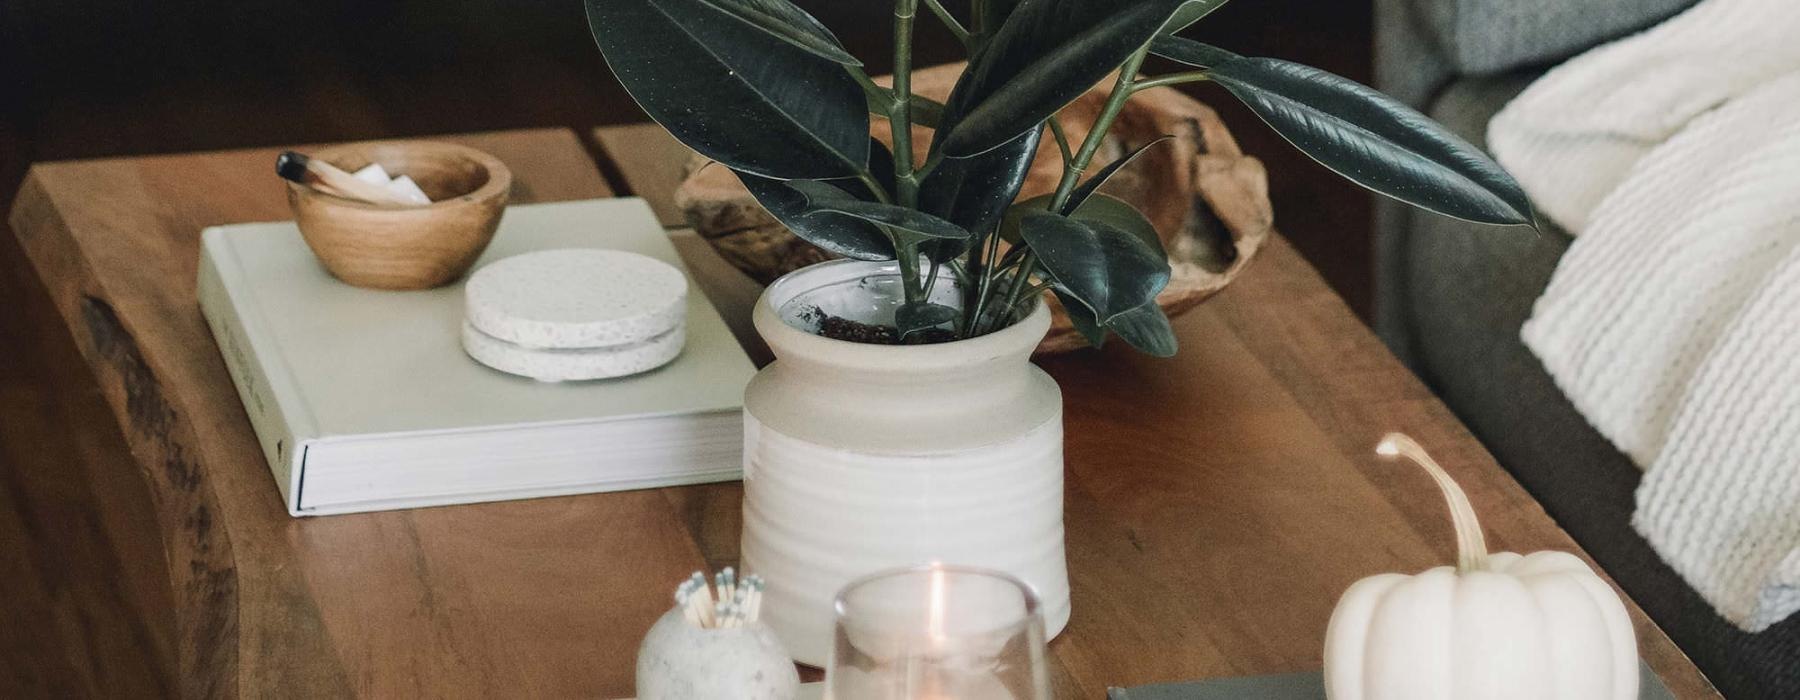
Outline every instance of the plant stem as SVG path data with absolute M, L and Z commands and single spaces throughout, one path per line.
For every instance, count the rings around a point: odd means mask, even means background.
M 1065 161 L 1063 174 L 1051 202 L 1049 211 L 1062 213 L 1081 176 L 1093 159 L 1114 121 L 1133 92 L 1136 76 L 1150 48 L 1147 43 L 1130 56 L 1122 65 L 1116 82 L 1093 126 L 1072 161 Z M 1026 250 L 1006 295 L 1008 311 L 1028 293 L 1029 281 L 1037 265 L 1035 252 Z
M 1068 138 L 1066 131 L 1060 122 L 1059 115 L 1053 113 L 1048 121 L 1050 129 L 1059 149 L 1064 165 L 1070 163 L 1073 159 L 1073 150 Z
M 895 165 L 896 193 L 899 205 L 910 207 L 916 205 L 917 183 L 915 177 L 911 133 L 911 74 L 913 30 L 918 0 L 894 0 L 894 33 L 895 51 L 893 81 L 894 97 L 889 110 L 892 147 Z
M 963 315 L 960 332 L 966 337 L 972 332 L 987 288 L 987 276 L 985 271 L 986 251 L 989 242 L 987 238 L 977 237 L 967 254 L 969 259 L 966 268 L 959 267 L 959 278 Z
M 1010 316 L 1015 310 L 1019 304 L 1032 298 L 1032 297 L 1052 288 L 1052 284 L 1046 282 L 1037 284 L 1031 285 L 1026 294 L 1022 298 L 1009 300 L 1005 307 L 1003 307 L 998 317 L 1003 318 Z
M 959 284 L 966 285 L 969 280 L 969 271 L 961 260 L 957 258 L 954 258 L 943 263 L 949 267 L 957 279 Z
M 919 303 L 925 299 L 925 292 L 920 278 L 918 244 L 916 240 L 896 239 L 901 241 L 897 247 L 897 261 L 902 283 L 905 301 L 908 305 Z
M 844 68 L 863 89 L 866 97 L 870 101 L 891 99 L 891 95 L 883 88 L 874 82 L 860 66 L 844 66 Z
M 995 272 L 1000 272 L 1017 265 L 1019 261 L 1028 250 L 1028 246 L 1012 246 L 995 264 Z M 998 246 L 996 245 L 996 254 L 998 250 Z
M 1013 274 L 1010 286 L 1005 295 L 1005 304 L 1002 308 L 1008 313 L 1018 302 L 1019 298 L 1025 295 L 1028 284 L 1037 262 L 1035 253 L 1027 250 Z M 996 319 L 997 324 L 1000 319 Z
M 1137 72 L 1148 52 L 1148 43 L 1128 58 L 1121 68 L 1117 81 L 1103 108 L 1072 162 L 1065 164 L 1065 169 L 1052 200 L 1050 210 L 1060 212 L 1066 204 L 1077 184 L 1080 176 L 1088 166 L 1104 139 L 1111 126 L 1132 93 Z
M 877 178 L 869 170 L 865 169 L 858 172 L 857 177 L 874 195 L 877 200 L 882 203 L 891 203 L 890 198 Z
M 1204 71 L 1192 71 L 1167 75 L 1135 82 L 1132 86 L 1132 91 L 1136 92 L 1157 87 L 1169 86 L 1194 82 L 1208 81 L 1210 76 Z
M 971 36 L 970 32 L 942 5 L 941 0 L 924 0 L 927 6 L 943 23 L 946 27 L 967 50 L 972 49 Z
M 918 182 L 915 176 L 911 134 L 911 82 L 913 27 L 919 0 L 895 0 L 893 100 L 888 110 L 894 159 L 896 196 L 899 206 L 916 207 Z M 895 236 L 897 262 L 901 275 L 905 299 L 909 305 L 924 301 L 925 293 L 919 277 L 918 242 L 906 236 Z
M 980 247 L 972 252 L 971 259 L 975 279 L 971 286 L 966 281 L 963 326 L 963 337 L 973 337 L 989 295 L 992 279 L 985 269 L 988 255 L 987 250 L 991 242 L 983 239 Z M 997 238 L 997 235 L 990 235 L 990 238 Z

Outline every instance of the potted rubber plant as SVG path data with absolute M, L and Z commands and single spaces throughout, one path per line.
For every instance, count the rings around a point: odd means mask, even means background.
M 1058 386 L 1028 358 L 1050 324 L 1042 295 L 1055 294 L 1092 345 L 1114 336 L 1151 355 L 1174 354 L 1176 337 L 1155 299 L 1171 272 L 1157 235 L 1142 213 L 1098 190 L 1135 152 L 1106 163 L 1093 162 L 1110 125 L 1134 93 L 1200 80 L 1219 84 L 1303 152 L 1363 187 L 1442 214 L 1484 223 L 1531 226 L 1534 214 L 1518 185 L 1485 155 L 1419 113 L 1352 81 L 1295 63 L 1236 54 L 1176 35 L 1225 0 L 972 0 L 960 16 L 938 0 L 892 0 L 894 72 L 889 86 L 875 81 L 822 23 L 788 0 L 586 0 L 590 28 L 613 72 L 646 112 L 684 144 L 736 174 L 761 205 L 803 239 L 843 258 L 803 268 L 772 283 L 753 311 L 755 326 L 777 356 L 746 389 L 743 565 L 768 579 L 766 618 L 801 662 L 823 663 L 830 642 L 832 596 L 846 581 L 873 570 L 931 560 L 1008 570 L 1037 588 L 1052 636 L 1066 624 L 1070 611 L 1062 542 L 1062 406 Z M 911 93 L 914 26 L 939 21 L 967 46 L 968 65 L 942 104 Z M 1054 114 L 1102 80 L 1112 83 L 1105 105 L 1084 139 L 1072 143 Z M 1014 202 L 1042 139 L 1055 139 L 1063 173 L 1053 194 Z M 1140 73 L 1152 53 L 1189 69 L 1154 77 Z M 885 120 L 890 147 L 870 135 Z M 915 127 L 931 131 L 928 143 L 915 143 Z

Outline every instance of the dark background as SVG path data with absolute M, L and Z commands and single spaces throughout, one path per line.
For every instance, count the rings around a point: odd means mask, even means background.
M 583 135 L 590 126 L 645 119 L 611 76 L 589 36 L 580 0 L 238 0 L 5 0 L 0 9 L 0 192 L 7 207 L 29 162 L 547 126 L 571 127 Z M 1369 198 L 1288 147 L 1221 91 L 1200 85 L 1190 92 L 1221 110 L 1246 150 L 1268 164 L 1277 225 L 1365 319 L 1369 317 L 1371 266 Z M 1186 32 L 1190 36 L 1244 53 L 1282 57 L 1311 64 L 1367 83 L 1370 70 L 1370 3 L 1314 0 L 1235 0 Z M 797 0 L 832 29 L 876 74 L 891 66 L 889 3 L 878 0 Z M 918 65 L 958 60 L 961 50 L 933 19 L 921 14 Z M 1172 69 L 1152 62 L 1150 72 Z

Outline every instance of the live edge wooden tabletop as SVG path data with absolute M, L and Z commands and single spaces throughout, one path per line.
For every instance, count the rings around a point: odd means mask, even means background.
M 167 658 L 170 689 L 191 696 L 630 696 L 636 644 L 669 604 L 672 585 L 694 570 L 736 561 L 740 486 L 725 484 L 307 519 L 289 519 L 194 298 L 199 231 L 209 225 L 289 217 L 270 149 L 36 165 L 16 198 L 10 223 L 56 311 L 27 312 L 48 336 L 71 336 L 125 441 L 68 459 L 92 484 L 143 483 L 93 488 L 76 522 L 110 531 L 114 546 L 149 548 L 117 559 L 152 562 L 137 571 L 64 571 L 66 577 L 166 576 L 136 587 L 142 619 L 126 624 L 132 640 L 92 652 Z M 1496 549 L 1578 548 L 1421 384 L 1396 361 L 1288 245 L 1276 239 L 1233 287 L 1175 323 L 1183 349 L 1175 360 L 1148 359 L 1120 345 L 1042 361 L 1064 388 L 1067 415 L 1066 531 L 1075 618 L 1050 648 L 1058 698 L 1100 698 L 1113 685 L 1317 669 L 1326 621 L 1337 597 L 1354 579 L 1382 571 L 1416 571 L 1454 559 L 1450 521 L 1432 483 L 1414 470 L 1375 461 L 1370 448 L 1382 433 L 1400 429 L 1422 440 L 1466 488 Z M 609 187 L 574 134 L 552 129 L 450 137 L 497 155 L 515 171 L 518 203 L 600 197 L 634 186 L 666 215 L 675 146 L 652 128 L 628 127 L 596 141 L 628 182 Z M 1656 627 L 1631 606 L 1643 655 L 1680 697 L 1714 697 L 1710 685 Z M 755 291 L 688 232 L 675 237 L 736 328 Z M 41 479 L 52 460 L 32 459 L 9 480 Z M 46 402 L 92 389 L 43 387 Z M 64 535 L 45 525 L 23 529 L 53 542 Z

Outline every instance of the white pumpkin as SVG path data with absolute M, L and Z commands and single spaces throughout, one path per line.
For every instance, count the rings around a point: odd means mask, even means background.
M 1634 700 L 1638 692 L 1638 662 L 1634 631 L 1625 607 L 1610 586 L 1579 558 L 1566 552 L 1488 553 L 1476 515 L 1463 491 L 1414 441 L 1404 435 L 1389 434 L 1376 449 L 1388 458 L 1410 457 L 1434 477 L 1449 504 L 1458 539 L 1459 564 L 1431 569 L 1415 576 L 1381 574 L 1358 581 L 1341 597 L 1328 625 L 1324 655 L 1326 695 L 1334 700 Z

